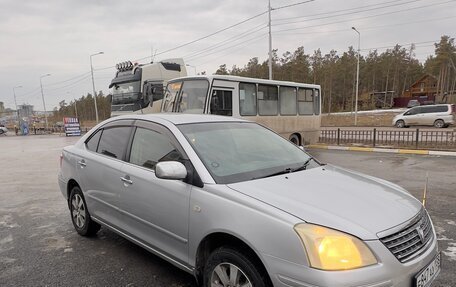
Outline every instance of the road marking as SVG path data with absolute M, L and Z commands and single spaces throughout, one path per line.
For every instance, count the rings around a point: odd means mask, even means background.
M 413 154 L 428 155 L 429 153 L 429 151 L 427 150 L 412 150 L 404 149 L 400 149 L 399 152 L 401 154 Z
M 373 150 L 373 148 L 361 147 L 349 147 L 349 150 L 352 151 L 357 151 L 372 152 Z

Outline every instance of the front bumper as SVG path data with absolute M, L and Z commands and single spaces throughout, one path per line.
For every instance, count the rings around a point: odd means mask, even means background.
M 438 252 L 437 240 L 435 234 L 433 240 L 425 252 L 418 257 L 408 262 L 404 263 L 399 262 L 393 254 L 378 240 L 365 242 L 376 255 L 379 263 L 375 265 L 357 269 L 344 271 L 324 271 L 297 264 L 264 254 L 263 255 L 266 264 L 274 286 L 293 287 L 384 287 L 411 287 L 415 275 L 432 261 Z

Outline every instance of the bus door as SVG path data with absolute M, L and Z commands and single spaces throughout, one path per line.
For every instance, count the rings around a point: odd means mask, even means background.
M 239 83 L 230 81 L 214 80 L 211 89 L 209 103 L 207 113 L 211 114 L 229 116 L 238 116 L 239 112 L 239 102 L 235 100 L 238 99 L 238 89 Z

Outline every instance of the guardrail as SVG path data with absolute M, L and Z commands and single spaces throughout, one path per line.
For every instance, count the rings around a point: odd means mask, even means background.
M 425 148 L 430 149 L 456 149 L 456 132 L 452 130 L 450 131 L 441 130 L 437 131 L 421 131 L 420 129 L 412 130 L 393 130 L 378 130 L 375 128 L 371 130 L 348 130 L 337 128 L 339 129 L 321 130 L 319 140 L 320 143 L 341 145 L 353 144 L 377 147 L 381 146 L 396 147 L 403 147 L 419 149 Z

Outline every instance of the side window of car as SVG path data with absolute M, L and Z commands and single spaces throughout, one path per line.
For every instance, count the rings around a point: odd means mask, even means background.
M 182 161 L 183 159 L 182 155 L 175 147 L 168 136 L 152 130 L 138 127 L 135 133 L 132 144 L 129 162 L 133 164 L 152 169 L 154 169 L 156 164 L 163 161 Z
M 128 142 L 130 137 L 131 129 L 133 128 L 124 126 L 120 127 L 104 128 L 97 150 L 98 153 L 105 155 L 122 160 L 125 158 L 125 153 Z
M 448 112 L 448 106 L 444 105 L 446 106 L 436 106 L 435 108 L 435 112 L 439 113 L 444 112 Z
M 95 134 L 90 137 L 88 141 L 86 141 L 86 146 L 88 150 L 95 152 L 97 151 L 97 149 L 102 132 L 102 128 L 95 133 Z

